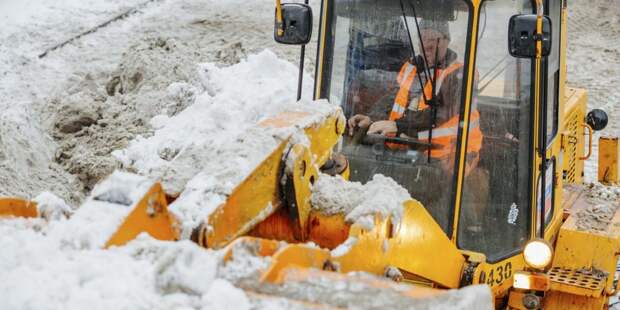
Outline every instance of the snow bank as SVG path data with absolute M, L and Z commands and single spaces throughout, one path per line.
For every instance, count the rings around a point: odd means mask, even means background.
M 356 223 L 369 230 L 374 227 L 374 218 L 375 214 L 379 214 L 384 218 L 391 217 L 394 223 L 400 223 L 403 212 L 403 203 L 407 200 L 412 199 L 407 190 L 398 184 L 392 179 L 379 174 L 375 175 L 372 180 L 365 184 L 357 182 L 350 182 L 345 180 L 339 176 L 332 176 L 321 174 L 314 186 L 312 190 L 312 206 L 317 210 L 326 214 L 331 215 L 340 213 L 346 215 L 346 221 L 352 223 Z

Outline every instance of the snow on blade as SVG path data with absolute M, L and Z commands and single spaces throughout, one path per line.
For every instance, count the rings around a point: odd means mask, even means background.
M 61 218 L 68 218 L 73 212 L 72 208 L 62 199 L 53 194 L 49 192 L 43 192 L 32 200 L 37 203 L 37 208 L 40 215 L 42 217 L 49 220 L 58 220 Z
M 365 184 L 357 182 L 350 182 L 345 180 L 339 176 L 332 176 L 321 174 L 313 188 L 312 195 L 312 207 L 329 215 L 341 213 L 346 215 L 345 219 L 349 222 L 358 224 L 369 230 L 374 227 L 374 217 L 377 213 L 384 218 L 391 217 L 394 223 L 400 223 L 403 212 L 403 203 L 407 200 L 412 199 L 407 191 L 392 179 L 379 174 L 375 175 L 372 180 Z
M 182 237 L 189 237 L 191 230 L 207 219 L 210 214 L 220 205 L 224 203 L 233 190 L 244 180 L 284 141 L 295 142 L 308 142 L 303 130 L 304 126 L 312 124 L 329 116 L 340 108 L 330 105 L 326 101 L 308 102 L 301 101 L 298 105 L 285 107 L 280 111 L 297 111 L 310 112 L 309 116 L 296 126 L 287 128 L 273 128 L 256 125 L 237 136 L 230 137 L 228 143 L 220 145 L 215 149 L 211 146 L 206 146 L 202 149 L 204 154 L 211 154 L 202 164 L 202 169 L 193 171 L 196 175 L 188 182 L 177 200 L 170 206 L 170 210 L 179 218 L 182 225 Z
M 252 143 L 257 153 L 261 153 L 261 149 L 269 150 L 276 141 L 260 134 L 252 139 L 243 140 L 242 134 L 261 120 L 274 115 L 286 105 L 295 104 L 294 94 L 297 86 L 294 77 L 298 69 L 288 62 L 278 59 L 276 55 L 267 50 L 259 54 L 250 56 L 240 63 L 229 67 L 219 68 L 213 64 L 204 64 L 199 67 L 202 86 L 206 91 L 196 95 L 193 104 L 173 117 L 162 115 L 156 116 L 151 122 L 156 129 L 151 138 L 138 137 L 125 149 L 113 153 L 125 166 L 142 174 L 161 180 L 167 193 L 178 194 L 182 191 L 186 183 L 207 165 L 221 158 L 230 159 L 222 154 L 223 150 L 240 139 L 245 143 Z M 247 170 L 250 165 L 246 162 L 225 161 L 218 163 L 223 166 L 240 165 L 240 169 Z M 179 92 L 179 86 L 171 85 L 170 91 Z
M 175 116 L 158 115 L 151 122 L 157 129 L 152 137 L 146 138 L 140 137 L 130 143 L 129 148 L 112 153 L 129 169 L 161 181 L 166 192 L 180 197 L 169 207 L 180 219 L 186 233 L 206 219 L 215 208 L 226 201 L 227 196 L 285 139 L 304 140 L 303 127 L 312 125 L 336 112 L 339 108 L 324 101 L 314 102 L 304 100 L 295 104 L 296 80 L 291 78 L 297 74 L 297 68 L 267 50 L 259 54 L 249 56 L 247 60 L 229 67 L 219 68 L 212 64 L 204 64 L 199 67 L 205 92 L 197 95 L 193 103 Z M 256 125 L 261 121 L 286 111 L 308 112 L 308 117 L 304 118 L 292 128 L 274 128 Z M 168 89 L 179 92 L 179 85 L 173 85 Z
M 89 199 L 66 221 L 54 226 L 50 233 L 54 236 L 60 238 L 67 244 L 77 248 L 102 248 L 109 239 L 153 184 L 148 178 L 136 175 L 116 171 L 113 175 L 95 187 Z

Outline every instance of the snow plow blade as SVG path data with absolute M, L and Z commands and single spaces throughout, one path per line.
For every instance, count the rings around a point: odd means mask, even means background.
M 225 264 L 229 265 L 246 264 L 250 257 L 262 258 L 267 262 L 273 262 L 265 269 L 261 269 L 254 273 L 241 276 L 233 280 L 234 284 L 243 289 L 253 298 L 272 300 L 282 299 L 283 303 L 302 308 L 319 309 L 347 308 L 362 305 L 369 309 L 379 308 L 398 309 L 410 308 L 421 309 L 434 309 L 438 307 L 444 307 L 452 309 L 489 309 L 493 307 L 491 292 L 487 286 L 483 285 L 470 286 L 460 290 L 448 290 L 398 283 L 390 279 L 363 272 L 359 272 L 344 274 L 336 272 L 339 267 L 337 263 L 332 264 L 328 263 L 330 255 L 329 251 L 306 245 L 289 245 L 276 241 L 250 237 L 243 237 L 235 241 L 226 249 Z
M 39 216 L 36 203 L 31 201 L 21 199 L 13 198 L 0 198 L 0 218 L 7 217 L 26 217 L 30 218 Z
M 93 236 L 91 246 L 102 248 L 108 248 L 112 246 L 121 246 L 134 239 L 140 234 L 145 233 L 158 240 L 178 240 L 178 234 L 176 220 L 168 211 L 166 198 L 160 184 L 141 176 L 120 172 L 115 172 L 105 180 L 96 186 L 90 196 L 70 218 L 79 224 L 74 234 L 81 235 Z

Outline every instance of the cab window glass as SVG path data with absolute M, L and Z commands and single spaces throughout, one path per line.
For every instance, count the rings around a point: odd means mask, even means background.
M 412 197 L 420 201 L 445 231 L 450 233 L 453 216 L 453 191 L 455 176 L 454 170 L 459 117 L 463 102 L 462 94 L 466 76 L 464 67 L 470 21 L 469 5 L 464 0 L 443 0 L 440 7 L 435 0 L 397 0 L 385 1 L 357 0 L 339 1 L 331 1 L 331 23 L 328 32 L 321 96 L 342 106 L 348 121 L 348 127 L 344 137 L 341 150 L 349 159 L 352 181 L 368 182 L 376 173 L 391 177 L 409 191 Z M 472 145 L 472 150 L 477 152 L 480 146 Z
M 547 0 L 545 6 L 546 14 L 551 18 L 552 26 L 552 39 L 553 41 L 551 53 L 544 61 L 547 71 L 545 83 L 545 91 L 542 96 L 546 96 L 546 126 L 547 144 L 550 144 L 557 133 L 558 123 L 559 95 L 560 55 L 561 24 L 562 0 Z
M 490 261 L 498 260 L 520 248 L 528 238 L 529 230 L 529 202 L 530 150 L 532 60 L 512 58 L 509 54 L 506 44 L 509 18 L 516 14 L 532 12 L 530 1 L 485 1 L 481 7 L 479 40 L 477 50 L 476 66 L 477 90 L 477 103 L 475 107 L 479 115 L 480 128 L 483 136 L 482 146 L 478 157 L 467 158 L 468 164 L 478 161 L 476 169 L 465 175 L 458 235 L 458 244 L 460 248 L 484 253 Z M 470 131 L 468 144 L 472 142 L 472 136 Z

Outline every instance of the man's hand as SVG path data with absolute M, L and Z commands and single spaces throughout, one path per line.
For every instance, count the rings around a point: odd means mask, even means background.
M 391 133 L 395 134 L 397 131 L 396 121 L 384 120 L 382 121 L 378 121 L 371 124 L 367 134 L 376 134 L 387 135 Z
M 361 114 L 357 114 L 349 119 L 348 122 L 349 136 L 353 136 L 355 128 L 357 127 L 362 128 L 367 128 L 371 125 L 371 121 L 370 117 Z

